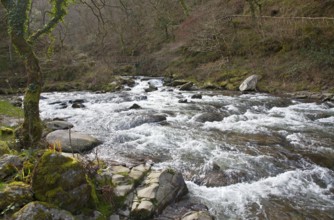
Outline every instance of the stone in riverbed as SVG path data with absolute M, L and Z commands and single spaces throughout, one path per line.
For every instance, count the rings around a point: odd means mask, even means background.
M 199 211 L 195 212 L 189 212 L 187 213 L 183 216 L 182 216 L 181 220 L 213 220 L 212 216 L 209 213 L 205 211 Z
M 221 113 L 205 112 L 207 113 L 203 113 L 194 117 L 194 119 L 196 122 L 200 122 L 203 123 L 207 122 L 222 121 L 226 116 L 225 114 Z
M 190 97 L 193 99 L 202 99 L 202 95 L 200 94 L 195 94 Z
M 193 82 L 188 82 L 184 84 L 179 87 L 180 90 L 183 91 L 187 91 L 191 90 L 191 89 L 193 86 L 194 85 Z
M 259 76 L 257 75 L 252 75 L 250 76 L 244 80 L 240 86 L 239 85 L 239 90 L 243 92 L 246 91 L 255 91 Z
M 101 143 L 99 140 L 87 134 L 85 134 L 77 132 L 71 132 L 68 130 L 57 130 L 50 133 L 46 136 L 46 141 L 51 145 L 57 146 L 61 146 L 63 152 L 72 152 L 79 153 L 91 150 L 92 149 Z
M 159 213 L 169 204 L 174 201 L 179 199 L 188 192 L 187 187 L 181 174 L 169 169 L 161 171 L 152 171 L 146 178 L 143 185 L 137 189 L 137 193 L 134 198 L 130 214 L 131 218 L 139 220 L 146 219 L 150 219 L 155 213 Z
M 143 108 L 139 105 L 135 103 L 130 107 L 129 106 L 130 111 L 132 109 L 139 109 Z

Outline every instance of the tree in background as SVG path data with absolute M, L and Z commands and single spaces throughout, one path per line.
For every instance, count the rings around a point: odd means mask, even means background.
M 42 35 L 49 34 L 53 29 L 63 18 L 66 14 L 68 5 L 71 0 L 50 0 L 52 10 L 50 14 L 51 18 L 42 28 L 34 32 L 28 31 L 28 27 L 30 11 L 32 4 L 32 0 L 0 0 L 7 12 L 8 32 L 12 42 L 17 51 L 21 56 L 24 62 L 27 78 L 27 86 L 24 97 L 24 121 L 22 126 L 18 130 L 17 134 L 22 147 L 36 147 L 42 136 L 42 125 L 39 113 L 39 103 L 43 80 L 43 75 L 41 71 L 38 59 L 34 52 L 33 45 Z

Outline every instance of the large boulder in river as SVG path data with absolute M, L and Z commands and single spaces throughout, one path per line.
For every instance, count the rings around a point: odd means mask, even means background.
M 175 171 L 170 169 L 168 169 L 161 171 L 153 171 L 148 175 L 144 181 L 143 185 L 137 189 L 134 198 L 130 214 L 131 218 L 139 220 L 150 219 L 154 214 L 159 213 L 169 204 L 179 199 L 186 194 L 188 190 L 181 173 Z
M 97 139 L 87 134 L 82 133 L 78 132 L 74 132 L 67 130 L 57 130 L 50 133 L 46 136 L 46 140 L 49 144 L 57 147 L 61 147 L 63 152 L 72 152 L 79 153 L 91 150 L 93 148 L 102 143 Z
M 86 173 L 85 169 L 79 161 L 71 157 L 65 156 L 60 153 L 50 151 L 46 151 L 41 158 L 36 167 L 33 173 L 32 180 L 32 189 L 37 200 L 50 203 L 73 213 L 78 213 L 84 209 L 91 208 L 93 207 L 92 189 L 86 178 Z
M 20 210 L 13 215 L 13 220 L 34 220 L 41 219 L 39 220 L 46 219 L 68 220 L 73 220 L 77 219 L 69 212 L 64 210 L 62 210 L 50 204 L 42 202 L 35 202 L 37 201 L 29 203 Z
M 252 75 L 250 76 L 244 80 L 240 86 L 239 85 L 239 90 L 243 92 L 244 91 L 252 91 L 256 90 L 256 86 L 258 81 L 259 76 L 257 75 Z

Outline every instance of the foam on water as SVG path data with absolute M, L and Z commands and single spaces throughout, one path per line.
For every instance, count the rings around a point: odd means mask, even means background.
M 304 205 L 304 200 L 315 198 L 320 199 L 319 204 L 323 203 L 323 208 L 328 209 L 334 205 L 333 197 L 329 195 L 329 191 L 333 185 L 332 178 L 334 177 L 332 172 L 326 169 L 318 167 L 313 167 L 312 169 L 306 170 L 298 170 L 288 171 L 277 176 L 261 179 L 258 181 L 250 183 L 241 183 L 224 187 L 214 187 L 210 188 L 203 186 L 199 186 L 191 182 L 187 182 L 190 193 L 192 197 L 204 203 L 211 208 L 211 211 L 217 215 L 219 219 L 224 217 L 233 218 L 238 218 L 242 217 L 244 219 L 255 218 L 254 213 L 250 213 L 249 206 L 255 203 L 261 208 L 263 200 L 269 199 L 272 197 L 277 197 L 283 199 L 288 198 L 295 201 L 297 204 Z M 319 178 L 327 184 L 328 184 L 326 188 L 322 187 L 314 181 L 315 178 Z
M 218 179 L 214 184 L 221 187 L 199 186 L 192 182 L 187 183 L 190 190 L 192 199 L 200 200 L 207 204 L 218 219 L 256 219 L 258 212 L 263 213 L 267 205 L 273 203 L 273 197 L 278 198 L 291 206 L 293 211 L 301 210 L 307 213 L 311 210 L 322 210 L 330 216 L 334 206 L 333 186 L 334 178 L 333 171 L 317 164 L 317 158 L 321 161 L 324 156 L 334 155 L 334 109 L 324 104 L 304 103 L 261 94 L 251 94 L 228 96 L 215 92 L 202 91 L 203 99 L 190 99 L 194 92 L 181 92 L 177 89 L 163 88 L 161 80 L 150 79 L 150 81 L 136 80 L 136 86 L 129 91 L 101 94 L 86 92 L 60 93 L 46 93 L 42 95 L 48 98 L 40 101 L 41 118 L 65 118 L 75 126 L 74 130 L 81 131 L 96 136 L 105 143 L 96 148 L 99 157 L 125 162 L 134 159 L 152 159 L 156 168 L 174 167 L 183 173 L 187 179 L 206 183 L 211 174 L 216 177 L 224 173 L 223 178 L 234 178 L 231 185 L 225 186 L 219 185 L 223 179 Z M 85 109 L 74 109 L 70 107 L 61 110 L 59 105 L 50 103 L 57 101 L 66 101 L 84 98 Z M 220 121 L 200 123 L 194 119 L 203 113 L 217 113 L 226 116 Z M 161 115 L 166 116 L 167 121 L 151 123 L 151 115 Z M 148 87 L 148 82 L 157 87 L 157 91 L 144 94 L 144 89 Z M 143 108 L 136 110 L 128 110 L 135 102 Z M 178 99 L 188 99 L 189 103 L 179 103 Z M 304 157 L 305 152 L 318 157 Z M 95 157 L 94 152 L 90 156 Z

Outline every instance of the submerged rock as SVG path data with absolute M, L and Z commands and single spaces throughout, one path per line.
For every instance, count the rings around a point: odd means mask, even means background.
M 54 153 L 50 151 L 46 151 L 42 156 L 34 171 L 32 178 L 32 187 L 35 197 L 40 201 L 47 202 L 56 205 L 61 208 L 76 214 L 85 208 L 89 208 L 93 206 L 93 199 L 91 196 L 92 189 L 86 178 L 86 172 L 83 166 L 74 158 L 65 156 L 59 153 Z
M 53 220 L 73 220 L 77 219 L 69 212 L 64 210 L 62 210 L 50 204 L 42 202 L 31 202 L 25 206 L 20 210 L 13 215 L 13 220 L 43 220 L 41 219 L 46 220 L 48 219 Z
M 51 145 L 58 147 L 60 146 L 64 152 L 72 152 L 79 153 L 91 150 L 92 149 L 102 143 L 97 139 L 87 134 L 76 132 L 71 132 L 68 130 L 57 130 L 50 133 L 46 136 L 46 141 Z
M 257 75 L 252 75 L 250 76 L 243 81 L 239 87 L 239 90 L 243 92 L 244 91 L 255 91 L 259 76 Z
M 12 182 L 14 183 L 6 184 L 7 185 L 1 187 L 0 190 L 0 213 L 4 212 L 4 210 L 9 209 L 7 210 L 17 209 L 30 202 L 33 201 L 33 193 L 32 193 L 30 185 L 26 184 L 22 182 Z

